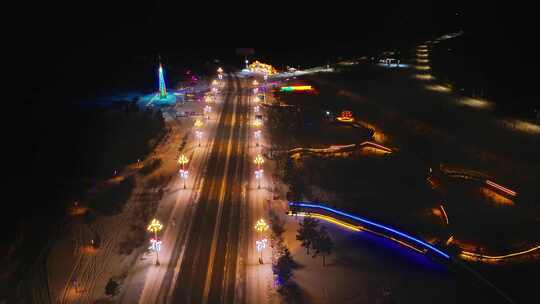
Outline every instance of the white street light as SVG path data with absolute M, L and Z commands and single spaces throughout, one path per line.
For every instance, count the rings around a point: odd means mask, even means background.
M 196 136 L 196 137 L 198 140 L 198 145 L 200 148 L 201 144 L 200 141 L 202 137 L 202 133 L 204 132 L 198 130 L 196 132 L 195 130 Z
M 268 239 L 264 239 L 260 240 L 256 240 L 256 244 L 257 252 L 258 250 L 261 254 L 260 259 L 259 257 L 259 261 L 262 265 L 263 264 L 262 255 L 262 250 L 266 248 L 267 240 Z
M 256 139 L 256 146 L 259 146 L 259 140 L 261 136 L 261 130 L 256 130 L 255 132 L 254 130 L 254 135 Z
M 209 119 L 210 118 L 211 106 L 207 105 L 204 107 L 204 111 L 207 115 L 207 119 Z
M 256 178 L 258 181 L 258 187 L 260 190 L 260 181 L 262 177 L 263 173 L 263 169 L 257 169 L 259 170 L 255 170 L 255 174 Z
M 186 189 L 186 181 L 188 177 L 188 170 L 180 169 L 179 174 L 180 172 L 180 178 L 183 179 L 184 183 L 183 181 L 183 188 Z

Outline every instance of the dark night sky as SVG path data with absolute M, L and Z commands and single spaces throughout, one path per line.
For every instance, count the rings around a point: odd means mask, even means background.
M 370 4 L 347 2 L 333 6 L 326 3 L 320 7 L 313 3 L 302 5 L 281 4 L 269 1 L 263 10 L 248 3 L 241 6 L 223 2 L 209 12 L 208 5 L 192 6 L 182 1 L 148 1 L 142 3 L 122 0 L 116 1 L 96 0 L 81 5 L 77 2 L 46 2 L 32 5 L 32 10 L 25 10 L 24 21 L 19 19 L 15 31 L 11 32 L 14 57 L 9 57 L 8 63 L 17 62 L 16 77 L 40 81 L 19 82 L 28 93 L 37 92 L 45 88 L 64 86 L 77 79 L 89 80 L 89 89 L 93 89 L 90 83 L 114 63 L 129 63 L 129 57 L 136 55 L 152 55 L 158 52 L 173 51 L 190 59 L 189 54 L 196 54 L 200 57 L 228 59 L 235 63 L 234 47 L 254 46 L 260 56 L 288 59 L 300 58 L 310 53 L 319 53 L 324 56 L 355 50 L 361 51 L 374 46 L 392 46 L 399 43 L 420 40 L 464 27 L 466 31 L 483 33 L 486 40 L 517 41 L 518 51 L 531 51 L 520 40 L 533 30 L 527 26 L 531 19 L 526 17 L 518 19 L 516 13 L 528 12 L 525 8 L 508 9 L 491 3 L 485 6 L 481 4 L 462 6 L 455 3 L 440 3 L 404 2 L 400 4 L 385 3 Z

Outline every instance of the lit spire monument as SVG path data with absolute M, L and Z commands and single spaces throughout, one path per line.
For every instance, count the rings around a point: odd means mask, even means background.
M 163 72 L 163 70 L 161 62 L 159 64 L 158 74 L 159 80 L 159 89 L 160 99 L 165 99 L 167 98 L 167 94 L 164 77 Z

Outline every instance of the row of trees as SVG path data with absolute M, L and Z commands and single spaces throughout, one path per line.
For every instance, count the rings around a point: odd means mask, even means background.
M 296 239 L 301 242 L 302 247 L 306 248 L 308 256 L 310 253 L 310 249 L 312 249 L 312 257 L 314 258 L 321 254 L 324 267 L 325 265 L 326 267 L 325 258 L 333 252 L 334 244 L 327 231 L 325 227 L 321 226 L 317 229 L 319 222 L 315 219 L 311 217 L 304 217 L 303 221 L 300 224 L 300 226 L 297 231 Z
M 273 273 L 276 278 L 276 281 L 278 285 L 278 292 L 286 299 L 290 299 L 294 296 L 295 286 L 291 281 L 293 274 L 293 270 L 298 266 L 292 257 L 289 250 L 283 242 L 284 223 L 274 212 L 270 212 L 270 227 L 272 232 L 271 237 L 271 244 L 273 260 L 272 269 Z M 273 258 L 277 257 L 277 259 Z

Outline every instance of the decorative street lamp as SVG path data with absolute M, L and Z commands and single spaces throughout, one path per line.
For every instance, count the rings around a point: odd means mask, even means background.
M 212 82 L 213 87 L 214 86 L 217 86 L 218 84 L 217 80 L 214 79 Z
M 158 258 L 158 253 L 160 252 L 161 248 L 162 241 L 153 238 L 150 240 L 151 246 L 148 248 L 156 252 L 156 265 L 160 265 Z
M 155 242 L 159 242 L 158 238 L 157 233 L 162 230 L 163 226 L 157 219 L 153 219 L 149 225 L 148 224 L 147 231 L 154 233 L 154 238 Z M 159 258 L 158 253 L 160 249 L 161 242 L 158 244 L 160 245 L 156 245 L 158 250 L 154 250 L 156 253 L 156 265 L 159 265 Z
M 262 233 L 268 230 L 269 226 L 268 225 L 264 220 L 265 219 L 259 219 L 256 223 L 254 227 L 257 232 Z
M 259 85 L 258 81 L 257 80 L 253 80 L 252 85 L 255 87 Z
M 217 71 L 219 74 L 223 73 L 223 70 L 220 66 L 217 70 Z
M 256 119 L 253 124 L 254 124 L 255 127 L 259 127 L 262 126 L 262 121 L 260 119 Z
M 211 106 L 207 105 L 204 107 L 204 111 L 207 115 L 207 121 L 210 118 Z
M 258 167 L 258 170 L 262 169 L 261 168 L 261 166 L 264 162 L 264 158 L 259 154 L 255 157 L 254 162 Z
M 202 121 L 199 119 L 197 119 L 194 124 L 194 126 L 198 129 L 199 129 L 204 125 Z
M 196 138 L 198 139 L 198 144 L 199 148 L 201 146 L 201 142 L 200 141 L 202 137 L 203 132 L 198 130 L 194 133 L 196 134 Z
M 179 174 L 180 172 L 180 178 L 183 179 L 184 183 L 183 181 L 183 188 L 186 189 L 186 181 L 188 177 L 188 170 L 180 169 Z
M 267 239 L 263 239 L 261 240 L 256 240 L 256 245 L 257 251 L 259 251 L 261 255 L 260 254 L 259 263 L 262 264 L 263 264 L 263 260 L 262 251 L 265 247 L 266 248 Z
M 182 169 L 185 169 L 185 163 L 186 165 L 189 161 L 189 159 L 183 154 L 181 154 L 178 160 L 178 162 L 182 167 Z
M 261 136 L 261 130 L 256 130 L 255 132 L 254 130 L 254 135 L 256 139 L 256 146 L 259 146 L 259 140 Z
M 254 107 L 254 111 L 255 113 L 259 113 L 260 109 L 260 108 L 258 105 Z
M 259 169 L 255 171 L 255 175 L 257 180 L 258 180 L 258 187 L 260 190 L 260 181 L 262 177 L 263 173 L 263 169 Z

